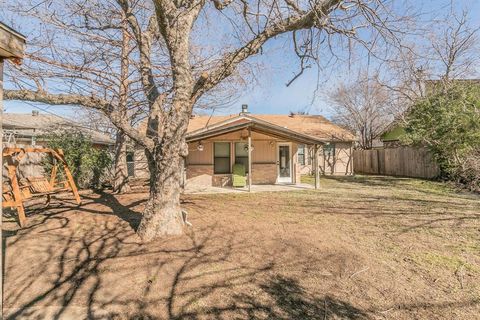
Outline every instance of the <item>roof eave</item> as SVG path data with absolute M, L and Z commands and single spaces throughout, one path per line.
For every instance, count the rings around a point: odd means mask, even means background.
M 252 120 L 247 123 L 242 123 L 226 127 L 222 127 L 211 129 L 205 130 L 201 132 L 195 132 L 187 134 L 187 142 L 193 142 L 214 137 L 243 129 L 250 128 L 254 131 L 259 133 L 263 133 L 268 135 L 290 140 L 302 143 L 311 144 L 323 144 L 326 142 L 319 139 L 305 135 L 283 128 L 277 128 L 277 126 L 271 126 L 264 123 L 257 123 Z
M 26 44 L 26 38 L 21 34 L 0 22 L 0 59 L 11 59 L 18 60 L 23 58 L 25 50 Z

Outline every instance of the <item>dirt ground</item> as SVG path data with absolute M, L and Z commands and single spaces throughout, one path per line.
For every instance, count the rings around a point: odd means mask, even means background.
M 368 177 L 349 178 L 322 179 L 322 190 L 246 194 L 187 195 L 183 200 L 193 226 L 183 236 L 141 244 L 135 233 L 147 194 L 139 193 L 117 196 L 107 192 L 83 194 L 83 206 L 77 207 L 71 202 L 53 202 L 49 209 L 29 210 L 29 226 L 19 231 L 11 217 L 4 225 L 5 246 L 4 313 L 6 319 L 478 319 L 480 314 L 480 196 L 457 193 L 442 184 L 411 179 Z

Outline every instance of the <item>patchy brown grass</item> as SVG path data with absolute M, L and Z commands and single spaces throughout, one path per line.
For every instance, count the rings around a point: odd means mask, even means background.
M 57 202 L 57 206 L 48 210 L 31 211 L 28 228 L 17 230 L 13 222 L 5 223 L 6 241 L 4 308 L 6 319 L 133 319 L 470 319 L 477 319 L 480 311 L 480 200 L 478 196 L 457 193 L 442 184 L 412 179 L 369 177 L 322 179 L 322 190 L 245 194 L 188 195 L 183 199 L 193 225 L 184 236 L 142 244 L 134 233 L 147 194 L 113 195 L 109 193 L 84 195 L 82 207 Z

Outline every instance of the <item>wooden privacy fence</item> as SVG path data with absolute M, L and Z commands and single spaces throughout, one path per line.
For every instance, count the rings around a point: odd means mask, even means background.
M 354 172 L 357 173 L 382 175 L 403 176 L 408 177 L 425 178 L 429 179 L 438 176 L 439 172 L 439 168 L 429 151 L 425 148 L 421 148 L 405 146 L 393 148 L 386 148 L 367 150 L 355 150 L 353 155 L 354 163 Z

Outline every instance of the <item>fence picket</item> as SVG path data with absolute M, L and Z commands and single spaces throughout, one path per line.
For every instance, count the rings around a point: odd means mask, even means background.
M 438 176 L 439 172 L 439 167 L 435 162 L 431 154 L 426 148 L 405 146 L 393 148 L 384 148 L 369 150 L 354 150 L 353 157 L 355 173 L 401 176 L 410 177 L 425 178 L 429 179 Z

